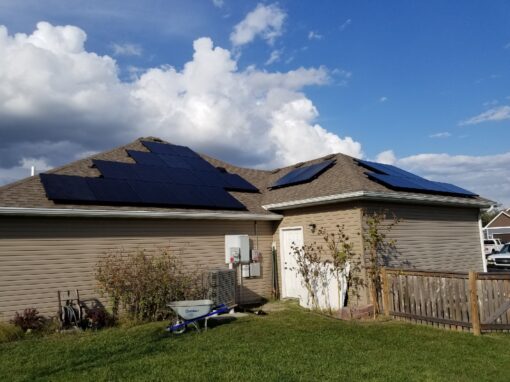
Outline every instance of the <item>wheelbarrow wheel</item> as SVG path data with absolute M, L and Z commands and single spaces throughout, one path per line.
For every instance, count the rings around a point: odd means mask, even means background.
M 186 325 L 184 325 L 178 329 L 174 329 L 173 328 L 172 333 L 178 335 L 184 333 L 186 330 Z M 178 318 L 174 318 L 172 321 L 172 326 L 183 324 L 184 322 L 182 319 Z

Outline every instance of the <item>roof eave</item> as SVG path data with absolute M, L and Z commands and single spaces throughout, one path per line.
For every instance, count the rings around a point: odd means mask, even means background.
M 427 204 L 469 207 L 478 208 L 486 208 L 491 205 L 491 201 L 471 200 L 467 200 L 452 199 L 448 197 L 437 195 L 424 195 L 404 194 L 392 192 L 356 191 L 355 192 L 345 193 L 297 200 L 263 205 L 263 208 L 270 211 L 275 210 L 282 210 L 319 205 L 359 200 L 389 201 L 399 203 L 417 202 Z
M 35 216 L 58 217 L 85 217 L 108 218 L 132 218 L 171 219 L 212 220 L 242 220 L 275 221 L 280 220 L 284 217 L 275 213 L 269 214 L 260 214 L 245 212 L 205 211 L 157 211 L 135 210 L 108 210 L 53 208 L 31 208 L 9 207 L 0 207 L 0 216 Z

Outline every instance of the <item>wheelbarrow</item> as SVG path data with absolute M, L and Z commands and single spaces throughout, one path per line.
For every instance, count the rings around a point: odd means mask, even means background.
M 226 304 L 221 304 L 213 308 L 214 302 L 210 300 L 186 300 L 184 301 L 176 301 L 169 304 L 168 305 L 174 312 L 176 316 L 170 325 L 165 329 L 168 331 L 175 334 L 180 334 L 184 333 L 189 325 L 194 326 L 199 333 L 200 331 L 199 321 L 204 320 L 205 322 L 205 330 L 207 330 L 207 323 L 209 318 L 225 313 L 229 312 L 230 308 Z

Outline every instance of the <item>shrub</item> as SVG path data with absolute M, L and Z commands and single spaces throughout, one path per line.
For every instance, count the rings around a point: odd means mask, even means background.
M 14 324 L 2 323 L 0 321 L 0 343 L 2 343 L 12 341 L 23 338 L 23 333 L 22 329 L 17 326 L 13 325 Z
M 96 270 L 96 278 L 100 292 L 109 296 L 112 306 L 114 317 L 118 315 L 119 308 L 123 308 L 132 320 L 159 320 L 168 318 L 170 312 L 166 305 L 172 301 L 186 299 L 196 299 L 203 298 L 205 291 L 202 280 L 202 273 L 197 271 L 191 272 L 185 270 L 182 263 L 175 255 L 165 250 L 161 250 L 157 255 L 147 256 L 143 251 L 136 253 L 124 253 L 120 251 L 109 253 L 99 261 Z
M 36 331 L 40 330 L 43 326 L 45 322 L 44 316 L 39 315 L 39 312 L 34 308 L 28 308 L 23 311 L 22 315 L 21 313 L 16 312 L 14 317 L 11 321 L 11 323 L 20 328 L 25 332 L 29 330 L 32 331 Z
M 100 329 L 109 326 L 113 325 L 114 321 L 112 316 L 107 312 L 105 308 L 101 307 L 95 307 L 86 309 L 86 315 L 87 327 L 94 329 Z

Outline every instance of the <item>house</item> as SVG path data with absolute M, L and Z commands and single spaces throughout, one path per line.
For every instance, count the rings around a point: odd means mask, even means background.
M 251 248 L 260 252 L 260 276 L 242 279 L 241 303 L 251 303 L 270 297 L 276 274 L 282 297 L 298 297 L 300 286 L 295 271 L 284 265 L 292 261 L 290 246 L 317 240 L 312 228 L 321 226 L 333 231 L 337 224 L 344 225 L 358 253 L 362 253 L 363 243 L 360 233 L 364 227 L 362 211 L 389 210 L 402 220 L 390 233 L 397 242 L 399 258 L 390 261 L 389 266 L 404 265 L 420 269 L 462 271 L 484 269 L 481 242 L 480 210 L 489 206 L 492 202 L 452 185 L 428 181 L 394 167 L 361 161 L 340 153 L 271 171 L 241 168 L 204 155 L 198 155 L 186 147 L 168 144 L 155 138 L 141 138 L 129 144 L 5 186 L 0 188 L 0 313 L 5 320 L 26 307 L 35 307 L 43 314 L 55 314 L 57 307 L 57 290 L 79 289 L 82 297 L 98 297 L 94 279 L 94 268 L 98 258 L 108 251 L 122 248 L 126 251 L 144 250 L 150 254 L 162 246 L 175 251 L 186 265 L 208 268 L 228 267 L 225 260 L 225 235 L 248 235 Z M 272 254 L 274 247 L 278 257 L 273 263 Z
M 500 239 L 502 243 L 510 242 L 510 208 L 502 211 L 494 218 L 484 227 L 484 233 L 486 238 L 493 238 Z

